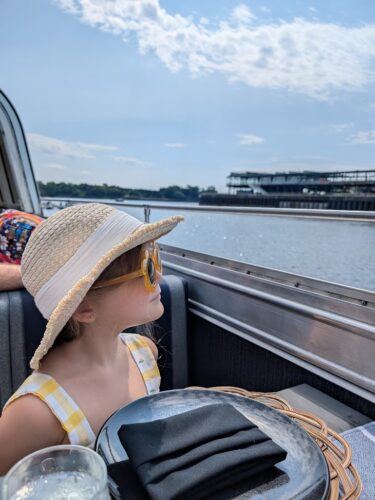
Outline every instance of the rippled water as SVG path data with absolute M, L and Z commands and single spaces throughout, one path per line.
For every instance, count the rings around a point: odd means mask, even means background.
M 181 224 L 171 233 L 164 238 L 165 243 L 182 248 L 240 261 L 359 288 L 375 291 L 375 223 L 367 222 L 356 222 L 337 220 L 322 220 L 281 216 L 257 215 L 236 215 L 189 212 L 179 209 L 179 203 L 170 203 L 171 211 L 151 209 L 151 222 L 175 214 L 185 215 L 185 222 Z M 126 207 L 127 212 L 143 220 L 143 208 Z

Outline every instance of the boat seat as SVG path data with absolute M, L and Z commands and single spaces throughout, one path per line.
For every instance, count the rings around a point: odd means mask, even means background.
M 307 384 L 302 384 L 282 390 L 276 393 L 286 400 L 294 409 L 299 409 L 313 414 L 319 417 L 325 421 L 328 427 L 339 433 L 346 431 L 353 428 L 367 424 L 372 421 L 368 417 L 348 406 L 338 401 L 319 390 Z
M 160 283 L 161 289 L 161 299 L 164 306 L 164 313 L 162 317 L 153 323 L 153 336 L 157 342 L 159 353 L 159 358 L 158 363 L 161 375 L 161 390 L 165 390 L 183 388 L 188 385 L 188 358 L 187 335 L 188 328 L 187 321 L 188 316 L 187 301 L 187 282 L 181 278 L 173 275 L 165 275 Z
M 8 399 L 30 373 L 29 362 L 42 336 L 46 322 L 34 304 L 34 299 L 25 289 L 6 292 L 0 292 L 0 408 L 1 410 Z M 187 296 L 186 283 L 180 278 L 171 275 L 164 276 L 160 284 L 162 292 L 162 300 L 165 312 L 161 318 L 154 323 L 155 338 L 159 348 L 159 364 L 162 377 L 162 390 L 186 387 L 188 380 L 187 331 Z

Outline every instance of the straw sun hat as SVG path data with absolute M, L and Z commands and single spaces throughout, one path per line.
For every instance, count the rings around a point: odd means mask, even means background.
M 38 226 L 31 236 L 23 254 L 21 266 L 22 279 L 25 287 L 34 296 L 36 305 L 48 322 L 42 339 L 31 360 L 30 365 L 32 369 L 38 369 L 41 360 L 52 346 L 56 338 L 85 296 L 90 288 L 105 268 L 120 255 L 143 243 L 159 238 L 173 229 L 184 217 L 175 216 L 153 223 L 144 224 L 132 216 L 107 205 L 95 203 L 88 203 L 74 206 L 61 210 Z

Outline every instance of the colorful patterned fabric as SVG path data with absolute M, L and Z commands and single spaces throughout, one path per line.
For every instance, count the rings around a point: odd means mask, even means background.
M 33 372 L 23 383 L 8 401 L 4 407 L 4 409 L 12 402 L 16 399 L 27 394 L 33 394 L 45 402 L 56 417 L 67 434 L 71 444 L 77 444 L 90 447 L 94 446 L 96 436 L 92 430 L 88 421 L 83 413 L 75 402 L 63 388 L 51 376 L 41 373 Z M 133 358 L 137 365 L 144 380 L 148 394 L 153 394 L 159 392 L 160 384 L 160 375 L 158 367 L 154 357 L 148 344 L 144 337 L 136 334 L 120 334 L 122 340 L 128 347 L 131 352 Z
M 40 224 L 44 219 L 36 215 L 23 212 L 16 210 L 6 210 L 0 214 L 0 263 L 20 264 L 24 249 L 32 232 L 38 224 Z

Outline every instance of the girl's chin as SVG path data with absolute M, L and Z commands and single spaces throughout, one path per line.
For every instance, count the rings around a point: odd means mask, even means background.
M 158 319 L 163 315 L 164 311 L 164 307 L 160 300 L 156 300 L 150 304 L 152 304 L 152 312 L 150 309 L 150 316 L 152 316 L 152 318 L 148 321 L 154 321 Z

